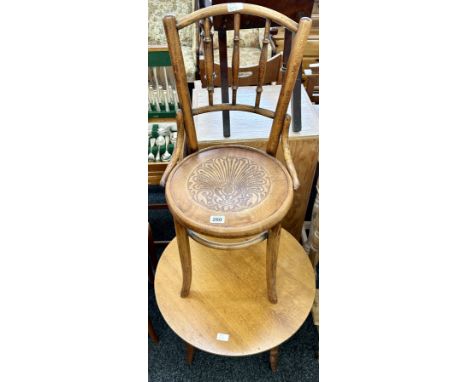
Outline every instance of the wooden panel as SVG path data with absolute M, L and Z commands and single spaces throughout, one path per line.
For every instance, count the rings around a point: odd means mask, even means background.
M 159 185 L 159 183 L 164 172 L 168 164 L 169 163 L 148 163 L 148 184 L 153 185 Z
M 319 40 L 315 39 L 308 39 L 304 53 L 304 57 L 319 57 Z M 279 39 L 274 41 L 277 47 L 277 51 L 283 51 L 284 47 L 284 39 Z
M 319 62 L 319 58 L 304 57 L 303 62 L 303 70 L 305 69 L 309 69 L 309 65 L 314 63 L 318 63 Z

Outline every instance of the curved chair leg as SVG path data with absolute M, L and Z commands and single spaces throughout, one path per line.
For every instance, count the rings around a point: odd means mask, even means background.
M 189 241 L 187 229 L 176 221 L 174 221 L 179 253 L 182 269 L 182 274 L 183 280 L 181 292 L 181 297 L 187 297 L 190 291 L 192 273 L 191 264 L 191 257 Z
M 281 229 L 281 224 L 278 224 L 269 230 L 268 234 L 266 254 L 266 266 L 267 288 L 268 298 L 271 303 L 277 303 L 276 284 L 276 278 L 277 258 L 278 254 L 280 237 Z
M 277 371 L 278 365 L 278 361 L 279 347 L 275 347 L 270 350 L 270 366 L 272 371 L 275 372 Z

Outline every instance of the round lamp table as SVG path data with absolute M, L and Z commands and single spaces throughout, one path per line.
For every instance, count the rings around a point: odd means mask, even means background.
M 192 266 L 192 284 L 189 296 L 184 298 L 180 297 L 182 278 L 181 266 L 176 239 L 171 241 L 160 258 L 155 275 L 155 291 L 157 303 L 165 320 L 174 332 L 188 344 L 187 359 L 190 364 L 195 348 L 214 354 L 226 356 L 246 356 L 270 350 L 270 364 L 273 371 L 277 370 L 278 354 L 278 346 L 292 336 L 304 322 L 311 311 L 315 293 L 315 275 L 310 261 L 301 245 L 286 231 L 282 228 L 277 267 L 277 291 L 278 301 L 275 305 L 269 302 L 266 291 L 266 241 L 242 249 L 226 250 L 207 248 L 190 239 Z

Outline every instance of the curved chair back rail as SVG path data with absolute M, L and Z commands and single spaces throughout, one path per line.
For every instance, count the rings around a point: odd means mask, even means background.
M 176 19 L 175 15 L 166 15 L 163 20 L 170 54 L 176 80 L 176 84 L 183 116 L 183 123 L 186 134 L 188 154 L 198 151 L 198 143 L 193 116 L 201 113 L 224 110 L 236 110 L 257 113 L 273 119 L 272 125 L 266 148 L 268 154 L 275 156 L 278 148 L 280 138 L 286 122 L 287 110 L 291 97 L 295 81 L 298 74 L 311 25 L 311 18 L 303 17 L 298 24 L 286 16 L 280 13 L 261 6 L 245 3 L 231 3 L 212 6 L 198 10 L 190 14 Z M 236 96 L 239 72 L 239 31 L 241 15 L 250 15 L 265 18 L 265 36 L 267 36 L 272 22 L 282 26 L 295 33 L 287 66 L 275 111 L 259 108 L 267 59 L 266 49 L 268 44 L 263 43 L 262 50 L 260 57 L 255 102 L 255 106 L 243 105 L 236 104 Z M 232 103 L 213 105 L 214 82 L 213 77 L 214 72 L 212 26 L 211 17 L 223 15 L 234 15 L 234 43 L 232 63 L 233 72 Z M 199 21 L 203 28 L 203 40 L 205 55 L 205 69 L 207 84 L 209 106 L 192 110 L 181 46 L 179 36 L 179 30 Z M 283 139 L 288 137 L 283 133 Z
M 204 18 L 230 14 L 241 14 L 261 17 L 262 18 L 267 18 L 279 25 L 287 28 L 293 32 L 297 32 L 298 28 L 298 23 L 279 12 L 265 7 L 253 4 L 240 2 L 238 3 L 230 3 L 220 4 L 208 7 L 202 8 L 192 13 L 182 17 L 180 17 L 176 25 L 178 29 L 182 29 L 191 24 Z

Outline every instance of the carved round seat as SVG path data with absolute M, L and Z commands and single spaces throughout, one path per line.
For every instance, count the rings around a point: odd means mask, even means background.
M 254 148 L 233 145 L 213 147 L 199 151 L 183 159 L 170 175 L 166 185 L 166 200 L 173 216 L 189 229 L 214 237 L 239 238 L 264 232 L 280 222 L 290 209 L 293 198 L 292 180 L 286 168 L 275 158 Z

